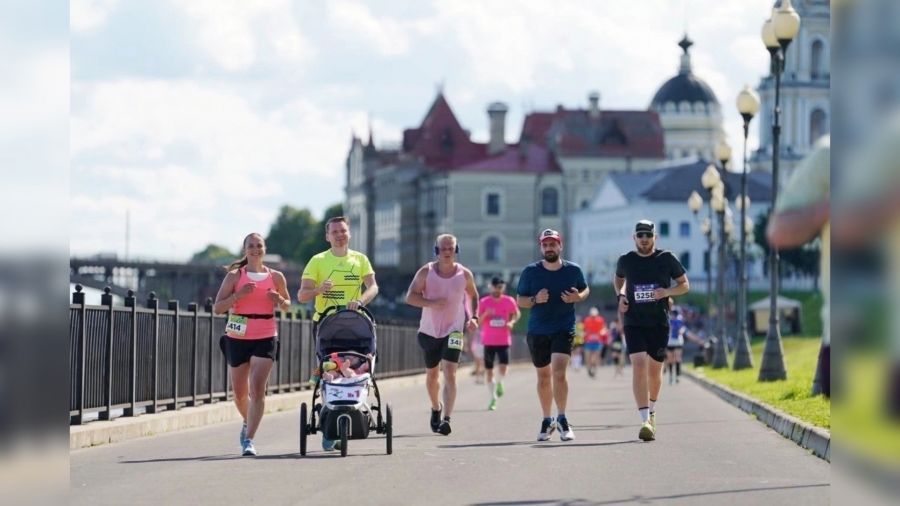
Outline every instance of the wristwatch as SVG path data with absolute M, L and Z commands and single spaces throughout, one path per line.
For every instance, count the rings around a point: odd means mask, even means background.
M 627 295 L 625 294 L 618 294 L 617 296 L 617 300 L 623 297 L 626 299 L 626 303 L 627 301 Z
M 535 296 L 531 296 L 530 299 L 531 302 L 534 306 L 536 303 L 536 298 Z

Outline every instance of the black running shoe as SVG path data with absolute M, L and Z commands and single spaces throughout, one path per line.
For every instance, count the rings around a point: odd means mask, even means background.
M 436 433 L 438 432 L 441 424 L 441 418 L 442 408 L 437 410 L 431 410 L 431 415 L 430 422 L 431 430 Z
M 446 436 L 450 434 L 451 432 L 451 428 L 449 420 L 443 420 L 440 424 L 438 430 L 439 433 Z

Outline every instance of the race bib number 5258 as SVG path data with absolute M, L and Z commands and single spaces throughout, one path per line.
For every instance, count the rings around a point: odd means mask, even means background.
M 655 289 L 659 287 L 655 284 L 646 284 L 640 285 L 636 284 L 634 288 L 634 298 L 636 303 L 645 303 L 654 302 L 653 294 Z

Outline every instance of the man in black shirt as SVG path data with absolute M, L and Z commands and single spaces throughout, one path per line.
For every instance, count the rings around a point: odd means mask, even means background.
M 634 237 L 636 249 L 619 257 L 614 282 L 620 313 L 624 313 L 624 333 L 633 372 L 633 390 L 642 423 L 639 433 L 640 440 L 650 441 L 655 439 L 655 406 L 662 384 L 662 367 L 665 360 L 669 331 L 668 308 L 668 298 L 689 293 L 689 284 L 684 268 L 673 253 L 655 248 L 655 224 L 647 219 L 636 223 Z M 675 287 L 670 286 L 673 279 L 676 283 Z

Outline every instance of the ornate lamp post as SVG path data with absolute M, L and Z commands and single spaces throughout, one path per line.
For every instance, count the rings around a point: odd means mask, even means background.
M 712 254 L 712 249 L 714 244 L 713 227 L 712 223 L 713 219 L 713 210 L 711 204 L 709 207 L 708 228 L 709 232 L 706 234 L 708 238 L 707 271 L 707 313 L 710 314 L 712 310 L 712 265 L 713 261 Z M 714 165 L 710 164 L 701 176 L 701 184 L 710 194 L 710 200 L 712 196 L 712 189 L 721 181 L 721 177 L 718 171 Z
M 760 105 L 759 96 L 746 84 L 737 97 L 737 107 L 743 119 L 743 164 L 740 195 L 735 202 L 735 206 L 740 212 L 741 233 L 740 239 L 739 282 L 740 283 L 738 305 L 738 329 L 737 342 L 733 367 L 736 370 L 744 369 L 753 367 L 752 358 L 747 327 L 748 283 L 746 270 L 747 222 L 750 221 L 750 230 L 752 231 L 753 222 L 746 216 L 750 202 L 747 192 L 747 142 L 750 121 L 758 112 Z
M 780 102 L 781 75 L 784 71 L 787 48 L 800 29 L 800 17 L 791 5 L 791 0 L 782 0 L 781 7 L 773 10 L 772 17 L 763 24 L 762 39 L 770 53 L 772 61 L 772 72 L 775 78 L 775 99 L 772 128 L 773 149 L 772 168 L 772 192 L 771 211 L 776 206 L 779 183 L 780 135 L 781 130 L 780 117 L 781 113 Z M 787 376 L 784 364 L 782 342 L 780 333 L 777 300 L 779 289 L 779 261 L 777 249 L 769 247 L 770 311 L 769 325 L 758 380 L 763 381 L 785 380 Z
M 718 254 L 717 269 L 717 326 L 718 342 L 714 351 L 712 367 L 716 369 L 728 367 L 727 344 L 725 325 L 725 317 L 726 307 L 724 292 L 726 235 L 725 212 L 727 204 L 724 194 L 724 183 L 720 180 L 717 185 L 713 187 L 710 203 L 712 208 L 718 216 L 719 222 Z

